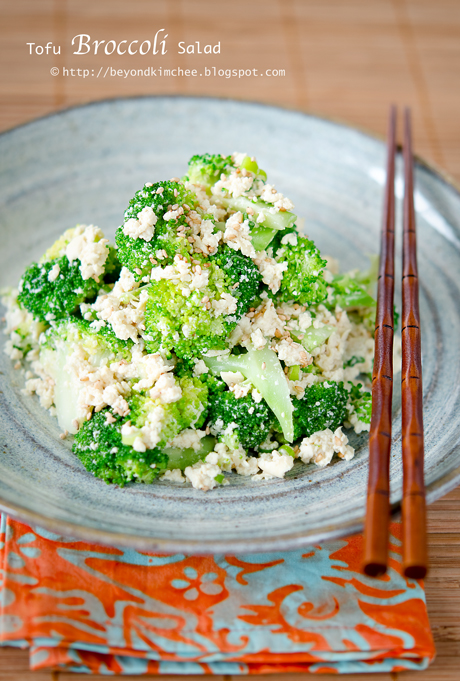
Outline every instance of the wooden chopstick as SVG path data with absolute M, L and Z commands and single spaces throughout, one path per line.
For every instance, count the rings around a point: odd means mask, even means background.
M 387 170 L 381 239 L 375 335 L 375 352 L 372 389 L 372 415 L 369 439 L 369 469 L 368 490 L 364 539 L 363 572 L 370 576 L 378 576 L 385 573 L 387 569 L 390 509 L 389 502 L 389 470 L 392 424 L 393 347 L 394 302 L 394 226 L 395 204 L 394 191 L 396 136 L 396 108 L 392 105 L 389 116 L 387 143 Z
M 407 577 L 422 578 L 426 575 L 428 563 L 426 537 L 426 515 L 424 477 L 424 446 L 421 347 L 417 258 L 416 249 L 416 227 L 414 206 L 413 167 L 411 123 L 410 110 L 406 108 L 404 119 L 404 176 L 405 184 L 403 222 L 402 321 L 402 440 L 403 486 L 402 514 L 403 530 L 403 557 L 404 573 Z

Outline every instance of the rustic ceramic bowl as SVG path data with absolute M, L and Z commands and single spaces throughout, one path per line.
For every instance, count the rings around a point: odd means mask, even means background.
M 305 218 L 306 231 L 325 253 L 340 258 L 343 268 L 367 267 L 367 255 L 378 252 L 385 164 L 385 144 L 359 131 L 308 115 L 256 104 L 200 98 L 160 97 L 107 101 L 59 113 L 0 135 L 0 227 L 1 233 L 0 286 L 15 285 L 28 262 L 38 258 L 59 233 L 79 222 L 97 224 L 112 238 L 130 198 L 145 181 L 155 181 L 183 174 L 189 157 L 194 153 L 243 151 L 255 155 L 273 183 L 294 200 L 297 214 Z M 285 550 L 358 531 L 362 529 L 367 479 L 367 436 L 351 437 L 357 456 L 350 462 L 337 461 L 324 469 L 297 463 L 284 479 L 259 483 L 232 474 L 231 485 L 204 493 L 184 485 L 162 482 L 149 486 L 131 484 L 120 490 L 89 475 L 71 451 L 71 441 L 60 441 L 57 421 L 40 407 L 36 398 L 22 394 L 23 378 L 2 352 L 0 410 L 0 506 L 12 515 L 55 532 L 97 542 L 165 552 L 202 553 Z M 427 501 L 431 502 L 450 490 L 460 481 L 460 198 L 453 186 L 423 163 L 416 164 L 416 206 L 419 235 L 419 266 L 421 277 Z M 400 401 L 396 388 L 391 465 L 391 501 L 396 512 L 401 498 Z

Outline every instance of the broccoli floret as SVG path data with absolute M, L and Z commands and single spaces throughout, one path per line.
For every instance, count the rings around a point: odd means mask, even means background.
M 326 285 L 322 272 L 327 262 L 321 258 L 320 252 L 313 242 L 307 238 L 297 234 L 297 245 L 288 244 L 276 249 L 274 258 L 279 263 L 287 263 L 287 268 L 283 275 L 279 291 L 276 295 L 277 301 L 286 302 L 294 300 L 304 305 L 316 305 L 322 302 L 327 294 Z
M 240 211 L 247 216 L 252 214 L 254 221 L 251 226 L 251 236 L 256 250 L 261 250 L 267 246 L 278 230 L 283 230 L 290 227 L 295 223 L 296 217 L 293 213 L 286 211 L 272 212 L 273 205 L 252 196 L 248 197 L 243 195 L 236 198 L 231 197 L 224 188 L 221 194 L 217 195 L 218 201 L 231 210 Z M 246 156 L 242 160 L 240 166 L 237 166 L 230 156 L 226 157 L 205 154 L 193 156 L 189 162 L 188 177 L 192 183 L 196 183 L 205 187 L 207 192 L 211 195 L 211 189 L 223 174 L 227 175 L 239 167 L 254 174 L 255 179 L 264 183 L 267 178 L 266 173 L 258 168 L 256 161 Z
M 81 269 L 81 262 L 78 258 L 70 261 L 65 253 L 67 246 L 73 238 L 85 233 L 82 226 L 66 231 L 45 253 L 39 263 L 34 262 L 26 270 L 19 283 L 19 290 L 18 301 L 21 306 L 32 314 L 35 319 L 43 322 L 61 319 L 75 312 L 80 304 L 94 298 L 103 285 L 106 276 L 112 280 L 119 270 L 119 264 L 114 248 L 105 243 L 107 253 L 102 277 L 94 277 L 84 278 Z M 101 231 L 91 226 L 91 230 L 97 230 L 92 236 L 96 244 L 100 239 Z
M 247 312 L 251 304 L 257 296 L 262 279 L 261 275 L 258 268 L 250 258 L 232 249 L 228 246 L 220 247 L 217 254 L 211 258 L 228 275 L 230 282 L 230 292 L 237 300 L 237 309 L 235 315 L 238 319 Z
M 219 180 L 222 173 L 226 173 L 235 167 L 233 162 L 231 156 L 224 157 L 219 154 L 205 154 L 201 155 L 195 155 L 189 160 L 187 177 L 183 179 L 188 179 L 194 184 L 204 186 L 209 194 L 211 186 Z
M 157 251 L 165 251 L 167 255 L 160 260 L 162 265 L 170 264 L 177 253 L 186 256 L 193 251 L 192 246 L 185 238 L 178 236 L 177 231 L 179 227 L 188 228 L 186 217 L 187 212 L 197 206 L 197 198 L 195 194 L 187 190 L 181 182 L 171 181 L 165 181 L 145 186 L 135 194 L 124 214 L 124 223 L 116 232 L 115 239 L 118 249 L 118 256 L 121 264 L 129 269 L 138 281 L 150 272 L 153 266 L 151 260 L 156 260 Z M 138 220 L 139 215 L 143 210 L 151 208 L 154 214 L 152 232 L 148 240 L 141 237 L 134 238 L 124 232 L 126 224 L 129 220 Z M 173 206 L 184 209 L 184 212 L 175 219 L 164 220 L 164 215 L 170 211 Z
M 161 279 L 151 282 L 148 289 L 149 295 L 146 305 L 145 314 L 146 333 L 148 334 L 147 347 L 149 352 L 156 352 L 161 348 L 166 351 L 174 351 L 178 357 L 185 358 L 197 357 L 211 349 L 225 349 L 227 344 L 226 338 L 241 316 L 236 310 L 228 314 L 218 314 L 219 302 L 226 294 L 236 298 L 236 289 L 231 288 L 233 281 L 227 273 L 214 261 L 208 259 L 206 269 L 208 282 L 198 290 L 190 290 L 181 281 L 174 279 Z M 250 281 L 244 291 L 250 290 Z
M 164 447 L 184 429 L 192 427 L 200 428 L 206 419 L 208 402 L 208 393 L 206 385 L 197 378 L 184 376 L 177 382 L 183 393 L 179 400 L 166 404 L 157 399 L 152 399 L 149 394 L 139 393 L 132 396 L 128 401 L 130 411 L 127 418 L 130 422 L 131 427 L 123 431 L 122 440 L 124 444 L 132 445 L 137 438 L 142 436 L 142 428 L 154 428 L 155 446 Z
M 364 424 L 369 425 L 371 421 L 372 409 L 372 396 L 371 392 L 366 391 L 361 384 L 354 385 L 350 383 L 351 387 L 349 397 L 349 403 L 352 408 L 350 412 L 355 413 L 358 421 Z
M 281 364 L 275 352 L 267 347 L 259 350 L 251 350 L 244 354 L 233 354 L 221 357 L 203 358 L 212 373 L 218 375 L 223 371 L 241 372 L 255 387 L 260 393 L 276 417 L 287 441 L 292 442 L 293 438 L 293 421 L 292 417 L 293 409 L 288 386 Z
M 60 258 L 42 263 L 32 263 L 26 270 L 19 283 L 19 290 L 18 301 L 20 305 L 32 314 L 35 319 L 43 321 L 63 318 L 75 312 L 80 304 L 96 297 L 100 285 L 92 278 L 84 280 L 80 271 L 80 260 L 70 262 L 65 255 Z M 50 273 L 57 264 L 60 273 L 56 279 L 50 280 Z
M 343 422 L 347 415 L 347 405 L 349 393 L 342 383 L 327 381 L 329 382 L 314 384 L 307 388 L 303 399 L 293 398 L 294 440 L 305 436 L 310 437 L 315 432 L 327 429 L 335 430 Z
M 87 470 L 103 480 L 108 484 L 118 484 L 121 488 L 128 482 L 132 481 L 137 482 L 152 483 L 166 467 L 168 463 L 168 455 L 158 449 L 150 449 L 140 453 L 122 442 L 121 428 L 127 417 L 120 417 L 109 409 L 105 409 L 93 415 L 89 421 L 85 421 L 75 437 L 72 450 L 76 454 Z M 111 422 L 115 418 L 115 422 L 108 423 L 106 418 L 109 413 Z
M 258 403 L 249 395 L 237 399 L 232 391 L 226 390 L 214 393 L 210 406 L 210 421 L 213 432 L 220 433 L 224 431 L 232 424 L 237 424 L 232 430 L 232 436 L 236 436 L 237 440 L 232 442 L 234 447 L 237 441 L 246 449 L 258 447 L 267 437 L 275 419 L 274 414 L 263 399 Z

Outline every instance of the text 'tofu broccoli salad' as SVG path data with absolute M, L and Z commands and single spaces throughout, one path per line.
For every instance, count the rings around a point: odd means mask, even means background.
M 314 242 L 297 229 L 293 203 L 270 184 L 254 158 L 238 152 L 229 157 L 207 154 L 191 158 L 185 178 L 145 184 L 130 201 L 112 246 L 97 227 L 80 225 L 63 233 L 38 262 L 28 266 L 16 290 L 5 291 L 7 350 L 16 367 L 25 371 L 25 392 L 37 394 L 43 407 L 57 416 L 63 438 L 73 435 L 73 450 L 88 471 L 108 483 L 151 482 L 157 479 L 191 483 L 196 489 L 207 490 L 230 482 L 232 471 L 259 481 L 283 477 L 294 465 L 295 459 L 325 467 L 335 455 L 348 461 L 355 454 L 341 426 L 360 432 L 370 429 L 371 395 L 363 386 L 372 369 L 375 302 L 369 292 L 374 278 L 372 272 L 339 274 L 336 261 L 323 258 Z

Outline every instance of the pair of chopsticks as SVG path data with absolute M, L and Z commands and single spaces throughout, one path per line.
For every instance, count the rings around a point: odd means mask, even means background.
M 402 517 L 403 531 L 403 559 L 404 575 L 413 578 L 423 578 L 427 571 L 426 517 L 424 481 L 424 449 L 420 325 L 416 244 L 416 228 L 414 206 L 413 165 L 410 109 L 404 111 L 404 183 L 402 297 L 402 373 L 401 378 L 402 400 L 402 445 L 403 479 Z M 394 289 L 395 166 L 396 146 L 396 124 L 397 112 L 394 106 L 390 110 L 387 143 L 387 171 L 382 230 L 375 336 L 375 353 L 372 390 L 372 415 L 369 440 L 369 474 L 364 546 L 363 572 L 370 576 L 381 576 L 387 570 L 390 511 L 390 484 L 389 479 L 392 420 L 393 352 L 394 317 L 393 311 Z

